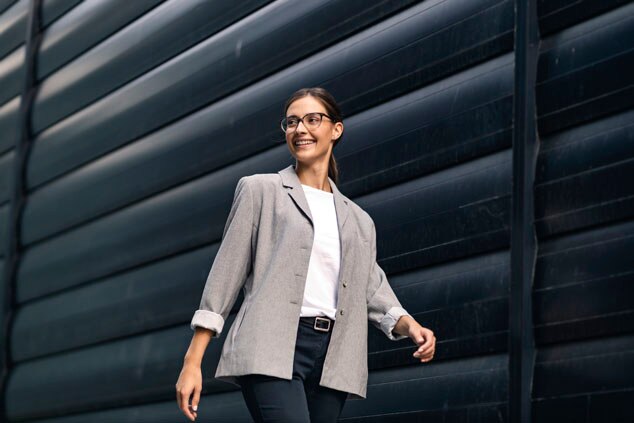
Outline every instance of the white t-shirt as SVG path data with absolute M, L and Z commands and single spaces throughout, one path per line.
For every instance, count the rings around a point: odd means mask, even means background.
M 307 185 L 301 184 L 310 209 L 314 224 L 314 242 L 312 247 L 300 316 L 326 316 L 335 320 L 337 305 L 337 291 L 341 257 L 340 240 L 333 194 Z

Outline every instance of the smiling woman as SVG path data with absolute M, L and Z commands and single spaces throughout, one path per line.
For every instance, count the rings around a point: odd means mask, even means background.
M 274 173 L 260 173 L 243 177 L 238 182 L 221 243 L 206 282 L 199 308 L 194 314 L 190 326 L 196 331 L 176 387 L 179 406 L 193 420 L 197 414 L 188 409 L 192 394 L 192 411 L 198 404 L 202 384 L 200 364 L 204 350 L 211 339 L 219 337 L 240 290 L 244 289 L 244 300 L 225 338 L 215 375 L 216 379 L 239 385 L 252 418 L 258 422 L 336 422 L 348 398 L 366 398 L 368 376 L 367 348 L 368 322 L 384 333 L 389 340 L 397 341 L 409 337 L 419 346 L 413 356 L 423 362 L 431 360 L 435 346 L 434 332 L 419 325 L 401 305 L 376 259 L 376 229 L 371 216 L 338 190 L 338 169 L 332 150 L 341 141 L 344 128 L 340 111 L 333 97 L 321 87 L 297 90 L 286 103 L 281 123 L 287 146 L 296 163 Z

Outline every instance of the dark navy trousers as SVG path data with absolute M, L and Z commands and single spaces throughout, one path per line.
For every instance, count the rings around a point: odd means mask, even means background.
M 301 423 L 317 423 L 336 422 L 343 408 L 348 393 L 319 385 L 326 353 L 331 336 L 335 321 L 331 320 L 329 332 L 324 332 L 314 329 L 314 317 L 301 317 L 298 328 L 294 359 L 292 379 L 288 380 L 267 375 L 253 374 L 238 377 L 244 399 L 251 415 L 256 422 Z M 275 356 L 270 358 L 275 361 Z

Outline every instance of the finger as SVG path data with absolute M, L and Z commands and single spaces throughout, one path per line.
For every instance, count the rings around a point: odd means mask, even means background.
M 418 354 L 422 354 L 429 350 L 431 348 L 433 348 L 433 344 L 431 342 L 427 341 L 426 342 L 422 344 L 416 349 L 416 353 Z
M 417 354 L 422 355 L 427 353 L 433 349 L 434 349 L 434 345 L 433 342 L 428 342 L 430 343 L 426 343 L 420 346 L 416 351 Z
M 419 348 L 427 348 L 432 344 L 434 336 L 433 335 L 431 332 L 431 331 L 426 330 L 428 331 L 424 331 L 423 335 L 424 339 L 424 343 L 420 345 L 419 344 Z
M 432 350 L 425 353 L 417 353 L 414 355 L 416 358 L 423 359 L 428 359 L 432 358 L 434 354 L 434 350 Z
M 190 404 L 189 406 L 190 412 L 194 417 L 195 420 L 197 417 L 197 412 L 193 410 L 192 406 Z
M 435 348 L 436 340 L 435 336 L 431 335 L 432 336 L 426 337 L 426 342 L 423 344 L 419 346 L 418 351 L 422 351 L 432 349 L 430 348 Z
M 435 350 L 435 346 L 433 344 L 428 347 L 430 348 L 426 348 L 419 350 L 421 351 L 417 351 L 419 355 L 424 356 L 422 355 L 426 355 Z
M 200 400 L 200 396 L 202 388 L 203 387 L 196 386 L 194 392 L 194 394 L 192 400 L 192 408 L 194 412 L 194 414 L 197 414 L 197 411 Z
M 418 352 L 422 352 L 430 349 L 434 347 L 434 345 L 433 341 L 430 340 L 419 346 L 417 350 Z
M 433 351 L 432 351 L 425 353 L 421 353 L 417 352 L 413 354 L 413 356 L 419 359 L 423 359 L 425 358 L 432 357 L 433 355 Z
M 177 400 L 179 409 L 188 417 L 187 413 L 185 409 L 186 409 L 186 395 L 183 390 L 182 387 L 181 389 L 177 391 Z
M 434 354 L 433 351 L 425 355 L 423 355 L 421 356 L 421 360 L 429 361 L 429 360 L 433 359 Z
M 432 343 L 426 348 L 420 348 L 418 352 L 422 355 L 426 355 L 435 350 L 435 345 L 436 344 Z
M 416 355 L 421 355 L 425 354 L 431 350 L 434 349 L 434 345 L 435 344 L 431 343 L 430 344 L 426 346 L 426 344 L 421 345 L 415 352 Z
M 421 347 L 415 352 L 415 356 L 422 357 L 424 357 L 429 355 L 433 355 L 433 354 L 435 350 L 435 342 L 432 342 L 432 343 L 429 348 L 425 348 Z
M 190 393 L 188 392 L 184 392 L 188 390 L 183 390 L 181 393 L 181 409 L 188 419 L 189 418 L 190 420 L 194 420 L 194 416 L 189 407 L 189 399 Z

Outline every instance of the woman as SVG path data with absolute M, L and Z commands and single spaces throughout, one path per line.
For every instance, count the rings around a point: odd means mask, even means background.
M 239 180 L 220 246 L 206 282 L 199 309 L 195 312 L 190 325 L 195 334 L 189 347 L 176 388 L 178 406 L 191 421 L 195 420 L 202 387 L 201 361 L 211 337 L 218 337 L 240 290 L 244 290 L 244 300 L 226 337 L 215 377 L 239 386 L 254 421 L 335 422 L 347 398 L 365 398 L 367 381 L 367 324 L 368 320 L 391 340 L 410 338 L 419 346 L 413 356 L 423 362 L 431 361 L 436 341 L 432 331 L 419 325 L 401 306 L 376 260 L 376 233 L 374 223 L 369 215 L 339 191 L 336 185 L 338 170 L 332 151 L 340 140 L 344 129 L 340 111 L 333 97 L 324 88 L 307 88 L 296 91 L 285 104 L 282 125 L 287 145 L 297 163 L 275 173 L 259 174 L 244 177 Z

